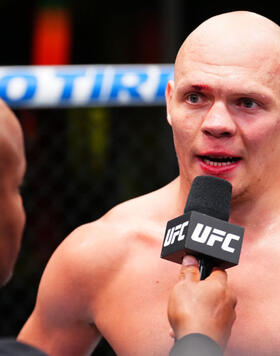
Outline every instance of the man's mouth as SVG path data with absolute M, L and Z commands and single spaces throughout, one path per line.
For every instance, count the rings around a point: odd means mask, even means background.
M 225 167 L 233 164 L 239 161 L 240 161 L 241 158 L 239 157 L 225 156 L 214 156 L 208 155 L 206 156 L 198 156 L 204 163 L 210 166 L 217 167 Z

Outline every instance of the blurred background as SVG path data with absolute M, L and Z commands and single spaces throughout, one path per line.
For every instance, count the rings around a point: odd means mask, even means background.
M 27 221 L 22 250 L 17 264 L 14 278 L 0 293 L 0 307 L 1 313 L 0 336 L 16 335 L 32 311 L 40 278 L 44 268 L 53 251 L 70 232 L 78 226 L 101 217 L 108 209 L 121 202 L 161 187 L 177 176 L 176 158 L 173 147 L 171 130 L 166 121 L 165 106 L 97 107 L 58 109 L 28 109 L 18 108 L 14 110 L 20 121 L 24 131 L 28 166 L 25 182 L 22 188 L 27 216 Z M 203 21 L 211 16 L 224 12 L 241 9 L 254 11 L 266 16 L 280 24 L 277 2 L 271 3 L 261 1 L 252 4 L 244 0 L 240 6 L 234 1 L 223 1 L 199 2 L 179 0 L 150 0 L 146 2 L 78 0 L 46 0 L 36 1 L 0 0 L 0 19 L 1 45 L 0 66 L 29 65 L 108 64 L 126 64 L 173 63 L 179 46 L 188 34 Z M 115 355 L 103 339 L 93 355 Z

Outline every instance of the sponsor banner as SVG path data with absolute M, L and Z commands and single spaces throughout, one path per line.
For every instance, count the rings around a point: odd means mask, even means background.
M 173 65 L 164 64 L 160 65 L 150 65 L 81 65 L 59 66 L 20 66 L 0 67 L 0 97 L 10 106 L 14 108 L 24 107 L 35 108 L 77 107 L 92 106 L 115 106 L 144 105 L 165 105 L 164 93 L 168 80 L 173 79 Z

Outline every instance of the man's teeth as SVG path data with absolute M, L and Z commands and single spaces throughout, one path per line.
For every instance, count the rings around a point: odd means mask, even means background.
M 204 163 L 206 163 L 208 165 L 216 167 L 220 167 L 229 165 L 233 163 L 233 160 L 229 158 L 227 160 L 220 162 L 222 161 L 216 161 L 210 160 L 206 158 L 203 158 Z

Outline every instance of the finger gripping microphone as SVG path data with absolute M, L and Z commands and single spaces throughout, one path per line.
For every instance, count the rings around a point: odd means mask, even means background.
M 228 268 L 237 265 L 239 260 L 244 232 L 244 228 L 234 224 L 228 223 L 230 212 L 230 208 L 232 189 L 232 185 L 227 181 L 223 179 L 211 176 L 197 176 L 193 182 L 188 197 L 183 215 L 171 220 L 167 224 L 162 247 L 161 258 L 169 260 L 181 264 L 183 257 L 187 254 L 197 257 L 199 263 L 201 279 L 205 279 L 210 274 L 213 267 Z

